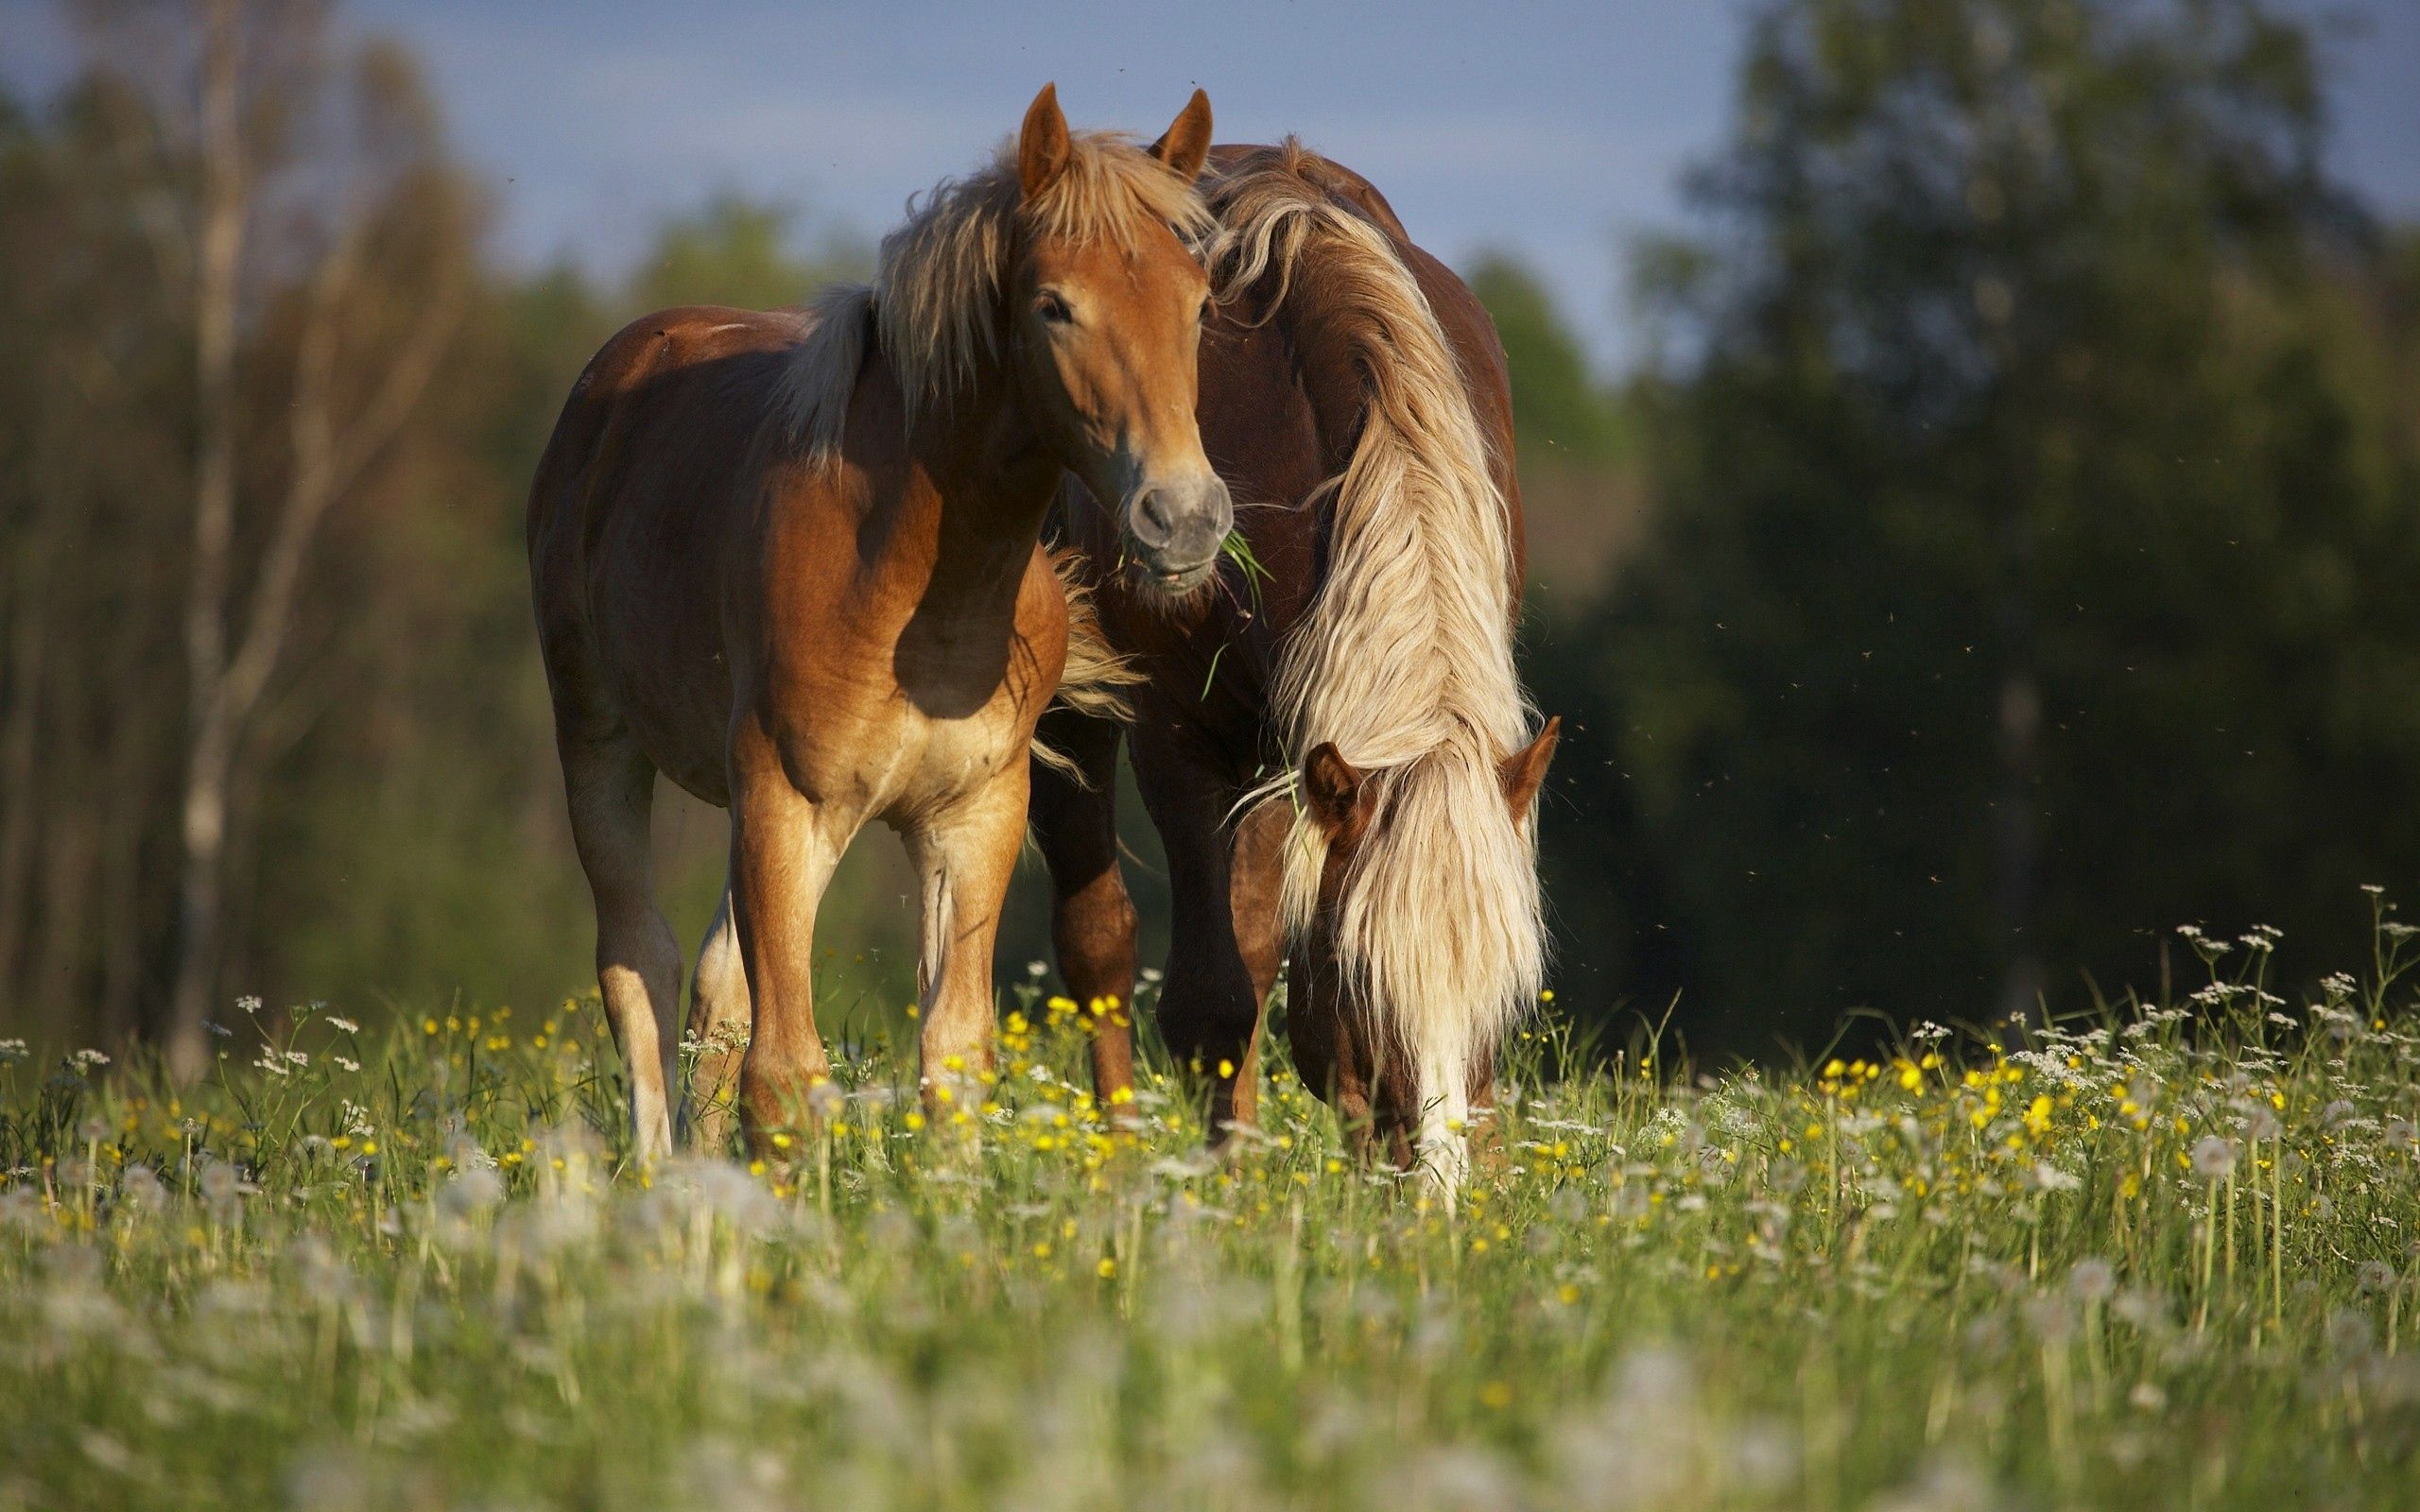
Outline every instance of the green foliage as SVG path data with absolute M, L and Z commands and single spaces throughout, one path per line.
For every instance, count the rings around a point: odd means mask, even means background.
M 564 829 L 548 707 L 530 625 L 523 520 L 527 484 L 565 395 L 588 357 L 622 320 L 676 301 L 781 306 L 866 266 L 866 252 L 845 234 L 800 238 L 790 211 L 724 195 L 668 223 L 625 286 L 608 286 L 568 266 L 524 276 L 479 259 L 472 184 L 447 155 L 435 112 L 401 51 L 373 45 L 353 60 L 362 83 L 343 88 L 308 9 L 244 11 L 278 66 L 248 77 L 263 123 L 314 93 L 360 106 L 362 153 L 296 169 L 297 138 L 262 128 L 251 168 L 278 197 L 285 244 L 256 236 L 236 368 L 243 381 L 235 597 L 243 599 L 290 466 L 292 376 L 312 236 L 349 213 L 367 229 L 336 308 L 337 426 L 360 410 L 404 329 L 463 290 L 437 371 L 403 424 L 371 454 L 312 542 L 286 656 L 242 756 L 230 833 L 230 915 L 216 1000 L 258 991 L 364 1006 L 393 996 L 546 1005 L 592 982 L 590 905 Z M 96 21 L 87 70 L 57 101 L 32 111 L 0 100 L 0 319 L 20 357 L 0 375 L 0 1020 L 40 1040 L 122 1043 L 157 1014 L 178 938 L 179 788 L 185 754 L 182 626 L 192 525 L 193 310 L 177 267 L 197 181 L 161 145 L 189 138 L 190 80 L 164 62 L 155 77 Z M 844 963 L 881 951 L 872 980 L 897 981 L 912 953 L 894 867 L 854 862 L 825 915 Z M 664 893 L 684 936 L 701 926 L 722 881 L 721 819 L 668 788 L 660 803 Z
M 663 227 L 632 283 L 633 302 L 643 310 L 701 302 L 759 309 L 799 304 L 823 284 L 839 279 L 864 276 L 872 260 L 852 238 L 829 234 L 816 252 L 804 258 L 795 253 L 794 213 L 786 208 L 723 192 L 696 211 L 674 218 Z
M 305 1010 L 263 1043 L 238 1014 L 239 1050 L 181 1101 L 136 1066 L 0 1067 L 0 1496 L 10 1505 L 372 1508 L 500 1504 L 1407 1508 L 2280 1507 L 2401 1508 L 2420 1437 L 2411 1233 L 2420 1222 L 2412 934 L 2383 910 L 2366 974 L 2331 979 L 2280 1028 L 2267 937 L 2186 940 L 2211 970 L 2189 1002 L 2207 1027 L 2186 1036 L 2184 1005 L 2045 1031 L 2014 1053 L 1925 1027 L 1877 1057 L 1701 1081 L 1650 1057 L 1586 1074 L 1559 1037 L 1513 1044 L 1489 1159 L 1451 1211 L 1412 1181 L 1358 1168 L 1280 1054 L 1265 1074 L 1265 1129 L 1214 1162 L 1182 1086 L 1147 1070 L 1138 1134 L 1111 1133 L 1080 1085 L 1084 1017 L 1023 990 L 995 1086 L 922 1108 L 909 1055 L 876 1039 L 841 1055 L 829 1114 L 756 1169 L 698 1157 L 631 1169 L 594 1005 L 554 1020 L 442 1011 L 370 1027 Z
M 1591 376 L 1583 352 L 1535 274 L 1508 254 L 1489 251 L 1462 274 L 1470 288 L 1487 308 L 1505 352 L 1524 465 L 1592 466 L 1618 461 L 1629 448 L 1620 409 Z
M 2411 422 L 2411 285 L 2317 173 L 2317 86 L 2304 32 L 2254 4 L 2049 5 L 1996 0 L 1789 0 L 1763 10 L 1743 73 L 1736 142 L 1701 178 L 1720 239 L 1653 260 L 1668 281 L 1650 291 L 1678 352 L 1645 388 L 1660 509 L 1654 540 L 1600 608 L 1546 632 L 1538 682 L 1582 725 L 1567 773 L 1578 813 L 1549 811 L 1550 868 L 1585 993 L 1685 990 L 1678 1021 L 1703 1044 L 1761 1051 L 1777 1036 L 1820 1042 L 1849 1006 L 1965 1018 L 2088 999 L 2090 981 L 2145 981 L 2163 957 L 2134 919 L 2268 919 L 2320 951 L 2343 945 L 2327 914 L 2350 885 L 2399 874 L 2420 851 L 2420 814 L 2390 796 L 2419 788 L 2420 468 Z

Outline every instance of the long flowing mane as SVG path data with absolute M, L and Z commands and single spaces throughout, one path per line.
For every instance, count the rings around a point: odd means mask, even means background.
M 810 305 L 812 320 L 786 376 L 784 404 L 792 433 L 813 453 L 835 452 L 844 424 L 848 401 L 870 341 L 877 344 L 898 376 L 911 422 L 946 405 L 999 359 L 1002 301 L 1021 232 L 1079 240 L 1108 239 L 1131 249 L 1142 229 L 1157 222 L 1197 245 L 1211 232 L 1211 214 L 1195 191 L 1121 132 L 1072 132 L 1068 163 L 1057 179 L 1032 200 L 1021 194 L 1013 142 L 1005 142 L 986 169 L 960 180 L 945 180 L 909 203 L 908 219 L 882 241 L 873 284 L 835 285 L 817 296 Z
M 1422 290 L 1383 228 L 1322 184 L 1337 171 L 1292 140 L 1236 163 L 1207 190 L 1221 227 L 1211 256 L 1215 283 L 1229 294 L 1271 278 L 1292 338 L 1343 357 L 1365 387 L 1360 434 L 1332 495 L 1327 574 L 1314 605 L 1282 647 L 1272 696 L 1290 770 L 1328 740 L 1375 785 L 1376 818 L 1357 851 L 1334 920 L 1340 957 L 1392 1021 L 1375 1039 L 1413 1059 L 1423 1105 L 1423 1147 L 1443 1176 L 1459 1178 L 1469 1083 L 1477 1062 L 1537 996 L 1546 953 L 1532 825 L 1513 822 L 1498 779 L 1498 761 L 1529 742 L 1533 716 L 1514 672 L 1510 523 L 1458 360 Z M 1324 833 L 1298 811 L 1283 877 L 1282 910 L 1291 935 L 1311 926 L 1325 858 Z

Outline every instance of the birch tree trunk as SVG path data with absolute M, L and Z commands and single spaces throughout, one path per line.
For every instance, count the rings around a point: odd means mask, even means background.
M 240 134 L 238 0 L 216 0 L 209 13 L 202 114 L 204 168 L 196 285 L 200 428 L 191 589 L 186 626 L 192 730 L 182 805 L 183 853 L 175 973 L 164 1046 L 172 1074 L 189 1081 L 209 1064 L 208 1008 L 223 960 L 233 795 L 249 778 L 239 765 L 265 762 L 276 744 L 251 738 L 291 637 L 310 553 L 327 516 L 409 418 L 443 356 L 466 293 L 461 269 L 445 268 L 399 347 L 384 354 L 379 378 L 358 408 L 338 423 L 335 381 L 345 302 L 360 269 L 370 219 L 358 204 L 336 208 L 328 246 L 309 273 L 286 417 L 290 464 L 242 605 L 229 603 L 234 513 L 235 363 L 241 254 L 250 182 Z
M 236 0 L 212 0 L 205 9 L 199 115 L 200 195 L 196 267 L 197 454 L 193 540 L 184 629 L 188 681 L 189 744 L 181 811 L 182 867 L 173 983 L 163 1043 L 172 1075 L 189 1082 L 206 1068 L 210 1056 L 205 1022 L 219 953 L 228 780 L 233 732 L 222 691 L 227 661 L 225 616 L 235 507 L 235 343 L 245 210 L 244 167 L 240 123 L 240 37 Z

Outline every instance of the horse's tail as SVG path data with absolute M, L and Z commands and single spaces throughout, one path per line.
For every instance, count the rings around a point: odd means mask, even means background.
M 1047 553 L 1067 605 L 1067 642 L 1063 670 L 1051 705 L 1091 717 L 1125 723 L 1132 717 L 1123 691 L 1145 681 L 1147 678 L 1112 645 L 1101 627 L 1091 584 L 1082 577 L 1083 557 L 1080 551 L 1064 547 Z M 1074 762 L 1037 737 L 1032 746 L 1034 757 L 1080 783 L 1085 779 Z

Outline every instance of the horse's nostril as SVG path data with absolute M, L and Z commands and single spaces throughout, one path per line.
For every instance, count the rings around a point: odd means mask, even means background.
M 1133 510 L 1136 534 L 1145 543 L 1155 546 L 1164 544 L 1175 534 L 1164 490 L 1153 489 L 1145 492 L 1137 500 Z
M 1126 511 L 1126 533 L 1151 570 L 1164 576 L 1193 574 L 1213 560 L 1227 532 L 1233 513 L 1225 489 L 1214 477 L 1203 482 L 1182 481 L 1149 485 L 1132 496 Z

